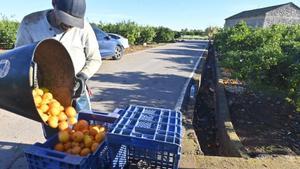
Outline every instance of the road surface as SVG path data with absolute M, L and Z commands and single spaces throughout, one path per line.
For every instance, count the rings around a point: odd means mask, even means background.
M 208 44 L 197 41 L 188 41 L 190 42 L 177 43 L 171 44 L 127 55 L 121 61 L 105 60 L 99 71 L 88 83 L 94 94 L 92 100 L 93 108 L 98 111 L 107 112 L 111 112 L 116 108 L 124 108 L 131 104 L 150 106 L 165 108 L 175 109 L 176 105 L 179 105 L 180 99 L 186 83 L 192 73 L 193 70 L 203 53 L 203 48 Z

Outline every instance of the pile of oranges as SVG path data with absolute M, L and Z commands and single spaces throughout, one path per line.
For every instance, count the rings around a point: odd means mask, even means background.
M 76 117 L 77 113 L 75 109 L 71 106 L 67 107 L 63 107 L 53 96 L 49 91 L 48 89 L 44 89 L 36 88 L 32 90 L 32 92 L 33 96 L 36 108 L 37 108 L 39 114 L 43 121 L 53 128 L 59 128 L 60 131 L 67 129 L 70 125 L 74 125 L 77 121 Z
M 86 156 L 93 152 L 95 152 L 100 144 L 104 140 L 106 132 L 104 127 L 99 125 L 91 125 L 85 120 L 79 120 L 77 123 L 77 112 L 72 106 L 64 107 L 55 99 L 48 89 L 42 88 L 36 88 L 32 90 L 35 105 L 39 114 L 43 121 L 53 128 L 57 128 L 61 131 L 58 132 L 58 138 L 59 142 L 52 148 L 57 151 L 64 152 L 75 155 Z
M 69 129 L 61 131 L 59 131 L 58 136 L 59 143 L 58 143 L 54 146 L 54 150 L 64 152 L 75 155 L 86 156 L 91 153 L 96 151 L 98 146 L 99 146 L 104 139 L 105 135 L 105 129 L 103 126 L 97 125 L 89 125 L 89 123 L 85 120 L 79 120 L 73 127 L 73 129 Z

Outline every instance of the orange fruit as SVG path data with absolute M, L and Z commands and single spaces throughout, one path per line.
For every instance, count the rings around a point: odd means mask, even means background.
M 76 147 L 73 147 L 71 151 L 73 153 L 71 154 L 78 155 L 79 155 L 80 151 L 81 153 L 81 148 L 78 146 L 74 146 Z
M 37 108 L 37 110 L 41 117 L 41 114 L 43 114 L 43 111 L 39 108 Z
M 48 113 L 53 116 L 57 116 L 61 113 L 60 112 L 59 108 L 55 107 L 50 107 Z
M 55 128 L 59 127 L 58 126 L 58 118 L 55 116 L 49 116 L 48 121 L 47 121 L 50 127 Z
M 49 107 L 47 104 L 41 104 L 39 107 L 40 110 L 44 113 L 48 111 Z
M 105 132 L 106 128 L 105 130 L 105 127 L 101 126 L 100 128 L 99 126 L 99 132 Z
M 81 126 L 83 126 L 83 128 L 88 129 L 89 127 L 89 122 L 86 120 L 82 119 L 78 121 L 78 124 Z
M 94 142 L 91 147 L 91 151 L 94 152 L 96 151 L 99 145 L 99 143 L 95 142 Z
M 59 130 L 62 130 L 60 131 L 64 130 L 68 128 L 68 124 L 67 121 L 63 121 L 59 122 L 59 126 L 58 124 Z
M 59 131 L 58 136 L 58 138 L 59 142 L 63 143 L 67 143 L 69 141 L 70 137 L 69 132 L 65 130 L 63 131 Z
M 35 97 L 34 95 L 34 102 L 36 106 L 38 106 L 42 103 L 42 99 L 41 96 L 36 95 Z
M 71 117 L 68 119 L 68 123 L 71 125 L 73 125 L 77 123 L 77 119 L 75 117 Z
M 94 136 L 99 133 L 99 128 L 96 126 L 92 126 L 91 128 L 90 126 L 89 134 L 92 136 Z
M 37 94 L 36 90 L 32 90 L 32 95 L 34 96 L 38 95 Z
M 43 90 L 42 90 L 38 88 L 33 89 L 35 90 L 37 95 L 42 96 L 44 94 Z
M 49 123 L 51 121 L 58 123 L 58 119 L 57 116 L 53 116 L 49 115 L 49 117 L 47 121 Z
M 58 120 L 61 121 L 66 121 L 67 119 L 67 117 L 64 112 L 60 112 L 58 116 Z
M 52 108 L 56 108 L 56 109 L 60 110 L 60 106 L 61 106 L 59 102 L 55 101 L 52 101 L 48 104 L 50 109 Z
M 59 101 L 54 98 L 49 101 L 51 102 L 58 102 L 59 104 Z
M 64 107 L 62 106 L 60 106 L 60 111 L 63 111 L 64 109 Z
M 88 130 L 89 128 L 89 123 L 85 120 L 79 120 L 76 125 L 78 128 L 78 130 L 83 131 L 84 130 Z
M 71 106 L 65 108 L 65 112 L 68 117 L 75 117 L 77 113 L 75 109 Z
M 57 143 L 54 147 L 55 150 L 58 151 L 63 152 L 64 150 L 64 145 L 61 143 Z
M 44 101 L 45 100 L 49 100 L 53 99 L 53 95 L 51 93 L 47 92 L 45 93 L 44 93 L 42 97 Z
M 72 148 L 72 146 L 71 142 L 67 142 L 62 145 L 64 145 L 64 149 L 67 150 L 71 148 Z
M 73 142 L 75 141 L 71 142 L 71 144 L 72 148 L 77 146 L 80 147 L 80 144 L 77 142 Z
M 68 128 L 63 131 L 67 131 L 71 136 L 72 134 L 72 129 L 70 128 Z
M 48 105 L 50 102 L 51 101 L 47 99 L 43 99 L 42 97 L 42 103 L 40 104 L 44 104 Z
M 76 124 L 78 123 L 74 124 L 73 128 L 75 131 L 79 131 L 79 126 Z
M 101 142 L 103 141 L 105 137 L 105 133 L 103 132 L 99 132 L 101 133 L 96 134 L 95 138 L 96 142 L 100 143 Z
M 84 135 L 83 142 L 84 140 L 85 147 L 90 148 L 93 143 L 93 141 L 92 137 L 88 135 Z
M 44 87 L 43 87 L 41 88 L 40 88 L 44 93 L 49 92 L 49 89 L 48 89 Z
M 87 129 L 83 130 L 82 129 L 82 133 L 85 135 L 89 135 L 89 130 L 85 130 Z
M 91 153 L 91 150 L 89 148 L 85 148 L 81 150 L 80 155 L 81 156 L 86 156 Z
M 84 134 L 80 131 L 75 131 L 77 132 L 73 133 L 72 138 L 73 141 L 77 142 L 81 142 L 83 139 L 84 138 Z
M 39 113 L 39 114 L 41 118 L 44 122 L 47 122 L 49 118 L 49 116 L 43 113 Z
M 85 145 L 82 141 L 80 144 L 79 142 L 79 147 L 83 148 L 81 149 L 85 148 Z

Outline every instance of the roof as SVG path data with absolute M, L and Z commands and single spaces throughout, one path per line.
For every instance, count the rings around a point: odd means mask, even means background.
M 248 17 L 252 17 L 264 15 L 268 12 L 283 6 L 287 5 L 291 5 L 298 9 L 299 11 L 300 9 L 298 6 L 291 2 L 287 3 L 279 5 L 278 5 L 262 8 L 251 10 L 241 12 L 235 15 L 229 17 L 224 20 L 233 19 L 235 19 Z

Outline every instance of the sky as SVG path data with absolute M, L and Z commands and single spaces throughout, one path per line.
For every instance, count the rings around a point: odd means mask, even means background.
M 248 10 L 292 2 L 300 7 L 300 0 L 219 0 L 86 0 L 87 7 L 85 18 L 89 21 L 95 23 L 99 23 L 99 21 L 106 23 L 113 23 L 130 20 L 142 25 L 157 26 L 162 26 L 170 28 L 173 30 L 180 30 L 185 28 L 190 29 L 204 29 L 210 26 L 214 26 L 223 27 L 226 18 L 243 11 Z M 51 0 L 10 0 L 6 1 L 2 0 L 0 8 L 0 14 L 12 19 L 19 21 L 26 15 L 33 12 L 52 8 Z

